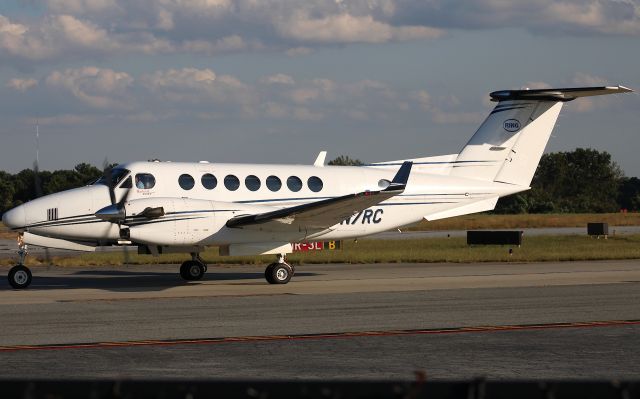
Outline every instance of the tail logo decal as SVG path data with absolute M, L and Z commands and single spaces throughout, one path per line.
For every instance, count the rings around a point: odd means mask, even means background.
M 504 121 L 503 126 L 504 130 L 508 131 L 509 132 L 516 132 L 521 129 L 520 128 L 521 126 L 519 121 L 515 119 L 509 119 Z

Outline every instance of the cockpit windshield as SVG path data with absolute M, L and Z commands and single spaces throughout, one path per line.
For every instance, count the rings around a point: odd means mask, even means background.
M 113 186 L 117 186 L 130 172 L 129 170 L 121 168 L 115 168 L 111 170 L 111 179 Z M 97 180 L 94 184 L 99 184 L 108 185 L 108 183 L 104 176 L 101 177 L 101 178 Z

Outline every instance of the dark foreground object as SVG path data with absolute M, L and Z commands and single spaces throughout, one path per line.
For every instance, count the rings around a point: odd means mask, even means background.
M 479 231 L 467 231 L 467 245 L 522 245 L 522 237 L 523 231 Z
M 206 381 L 174 381 L 170 382 L 154 381 L 84 381 L 80 380 L 58 381 L 35 380 L 37 381 L 0 380 L 0 390 L 3 398 L 186 398 L 329 398 L 462 398 L 466 399 L 485 398 L 552 398 L 556 399 L 571 398 L 640 398 L 640 382 L 615 382 L 542 381 L 530 382 L 520 381 L 490 382 L 482 380 L 455 382 L 424 382 L 424 376 L 418 374 L 415 382 L 366 382 L 362 381 L 338 382 L 285 382 L 236 381 L 232 382 Z
M 609 234 L 608 223 L 588 223 L 587 226 L 587 231 L 588 235 L 593 236 L 606 236 Z

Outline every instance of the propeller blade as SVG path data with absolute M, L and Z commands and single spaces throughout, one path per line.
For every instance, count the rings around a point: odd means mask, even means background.
M 123 246 L 123 261 L 124 265 L 129 265 L 130 262 L 129 249 L 127 246 Z
M 115 193 L 114 183 L 112 175 L 112 169 L 109 164 L 106 157 L 103 163 L 103 177 L 108 187 L 111 202 L 112 206 L 116 204 L 116 200 Z
M 45 261 L 47 265 L 47 269 L 49 269 L 52 265 L 51 258 L 49 250 L 50 249 L 46 247 L 44 248 L 45 254 Z
M 127 190 L 124 194 L 120 201 L 117 204 L 118 209 L 123 209 L 126 202 L 128 198 L 131 191 L 131 188 L 127 188 Z

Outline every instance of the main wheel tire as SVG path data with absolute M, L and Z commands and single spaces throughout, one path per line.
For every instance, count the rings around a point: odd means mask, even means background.
M 266 281 L 270 284 L 275 284 L 275 283 L 272 278 L 272 272 L 273 268 L 277 265 L 274 263 L 272 263 L 267 266 L 265 270 L 265 277 Z
M 196 281 L 202 279 L 205 273 L 205 266 L 201 263 L 196 261 L 190 260 L 192 261 L 186 261 L 181 265 L 180 270 L 180 274 L 182 278 L 188 281 Z
M 32 274 L 29 268 L 22 265 L 16 265 L 10 269 L 8 276 L 9 284 L 15 289 L 24 289 L 28 287 L 31 283 L 32 279 Z
M 284 263 L 275 263 L 271 270 L 270 276 L 272 281 L 269 281 L 273 284 L 287 284 L 290 280 L 293 275 L 293 270 L 288 264 Z

